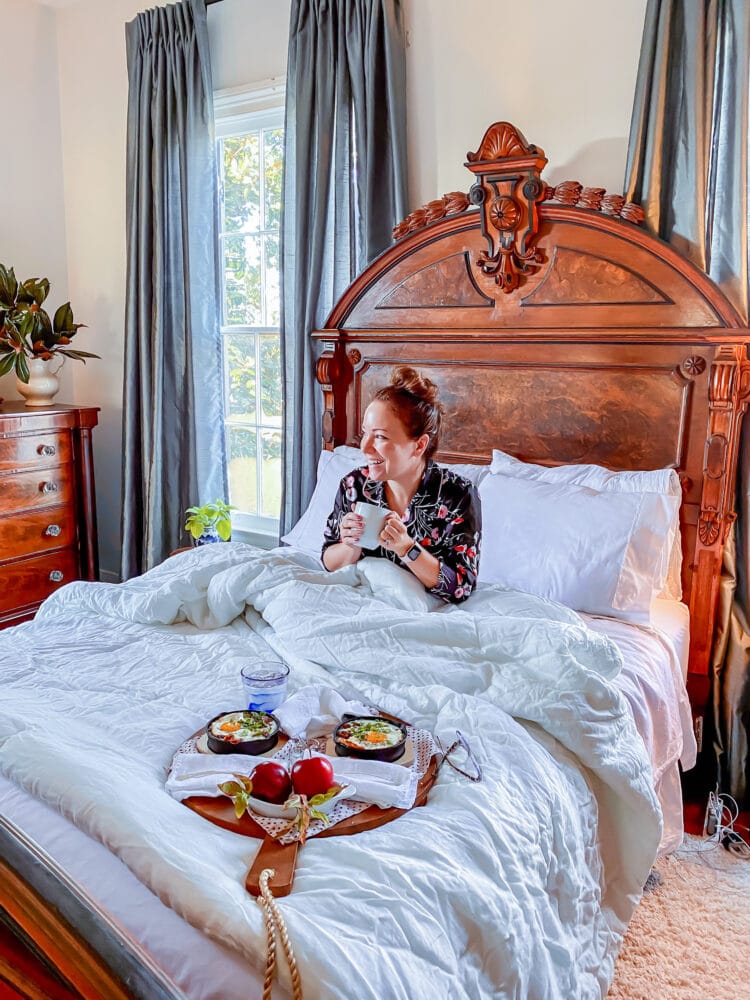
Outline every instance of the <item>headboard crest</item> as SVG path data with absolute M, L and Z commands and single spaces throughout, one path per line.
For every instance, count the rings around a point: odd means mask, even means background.
M 640 225 L 644 218 L 643 208 L 617 194 L 608 194 L 604 188 L 584 187 L 577 181 L 565 181 L 553 187 L 541 181 L 540 174 L 547 162 L 543 149 L 527 142 L 521 131 L 508 122 L 496 122 L 488 128 L 476 152 L 468 152 L 466 166 L 477 178 L 468 196 L 460 192 L 452 192 L 415 210 L 392 230 L 395 241 L 447 216 L 463 212 L 472 204 L 480 206 L 482 215 L 482 232 L 488 242 L 488 252 L 477 259 L 476 264 L 484 274 L 492 275 L 504 292 L 510 292 L 519 286 L 523 274 L 535 269 L 542 260 L 540 252 L 532 247 L 538 227 L 537 204 L 546 201 L 597 211 Z

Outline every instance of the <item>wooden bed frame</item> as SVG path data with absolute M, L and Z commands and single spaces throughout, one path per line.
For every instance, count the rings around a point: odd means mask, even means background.
M 668 245 L 639 228 L 643 210 L 619 196 L 569 181 L 551 188 L 540 177 L 547 158 L 510 123 L 493 123 L 465 164 L 475 177 L 468 196 L 456 191 L 415 211 L 393 231 L 396 242 L 353 282 L 315 337 L 321 344 L 316 376 L 324 392 L 323 447 L 358 443 L 363 410 L 394 364 L 408 363 L 424 370 L 438 384 L 450 416 L 438 458 L 446 461 L 488 462 L 493 447 L 541 464 L 596 463 L 615 469 L 675 468 L 682 483 L 683 594 L 692 616 L 688 684 L 699 741 L 710 687 L 709 668 L 724 545 L 735 518 L 735 485 L 740 425 L 750 398 L 749 330 L 716 284 Z
M 324 391 L 323 447 L 357 443 L 363 410 L 394 364 L 407 362 L 427 371 L 440 387 L 451 416 L 438 457 L 448 461 L 489 461 L 493 446 L 541 463 L 596 462 L 615 469 L 676 468 L 682 481 L 683 586 L 691 614 L 689 690 L 700 721 L 709 691 L 709 665 L 723 548 L 733 517 L 739 427 L 750 398 L 749 330 L 716 286 L 670 247 L 637 228 L 643 212 L 620 197 L 570 182 L 551 188 L 540 179 L 545 154 L 506 122 L 492 125 L 466 165 L 476 178 L 469 196 L 454 192 L 412 213 L 395 231 L 396 242 L 353 282 L 316 336 L 321 346 L 316 375 Z M 170 989 L 134 943 L 70 885 L 45 855 L 0 820 L 0 905 L 64 979 L 89 1000 L 136 995 L 168 998 Z M 108 955 L 115 977 L 100 955 Z

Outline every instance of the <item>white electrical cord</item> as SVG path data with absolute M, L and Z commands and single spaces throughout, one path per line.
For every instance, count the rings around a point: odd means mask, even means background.
M 704 822 L 704 836 L 722 846 L 728 851 L 746 860 L 750 860 L 750 845 L 744 837 L 734 828 L 740 813 L 739 807 L 736 801 L 731 795 L 711 791 L 709 795 Z

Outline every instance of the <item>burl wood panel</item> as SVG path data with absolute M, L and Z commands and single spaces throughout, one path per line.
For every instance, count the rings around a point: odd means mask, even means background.
M 412 274 L 385 295 L 376 308 L 385 309 L 445 308 L 452 307 L 492 309 L 495 300 L 480 291 L 473 276 L 468 252 L 462 252 L 439 260 Z
M 649 469 L 680 466 L 691 383 L 675 377 L 674 368 L 620 368 L 610 365 L 563 369 L 542 364 L 482 366 L 432 364 L 424 369 L 438 386 L 448 415 L 441 441 L 440 455 L 479 459 L 488 457 L 494 446 L 529 461 L 545 463 L 598 463 L 613 468 Z M 361 372 L 360 417 L 376 390 L 389 380 L 390 365 L 370 364 Z

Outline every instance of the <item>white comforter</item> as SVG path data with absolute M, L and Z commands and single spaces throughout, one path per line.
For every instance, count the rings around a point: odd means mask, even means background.
M 63 588 L 45 603 L 35 621 L 0 634 L 0 767 L 6 775 L 48 802 L 119 855 L 141 880 L 191 923 L 263 966 L 264 940 L 261 912 L 244 890 L 244 877 L 259 843 L 213 827 L 163 792 L 165 770 L 177 745 L 214 713 L 238 705 L 240 660 L 271 645 L 293 665 L 294 686 L 315 681 L 330 683 L 450 739 L 459 727 L 468 737 L 484 768 L 484 782 L 474 785 L 444 766 L 426 805 L 377 830 L 350 837 L 313 839 L 302 849 L 293 893 L 279 902 L 299 960 L 307 999 L 354 996 L 361 998 L 599 998 L 606 993 L 619 943 L 659 845 L 660 821 L 648 761 L 622 697 L 610 682 L 621 666 L 612 642 L 586 629 L 577 615 L 549 602 L 493 587 L 479 592 L 460 608 L 438 606 L 409 575 L 383 560 L 369 560 L 331 575 L 300 553 L 230 544 L 210 546 L 177 556 L 140 578 L 120 586 L 80 583 Z

